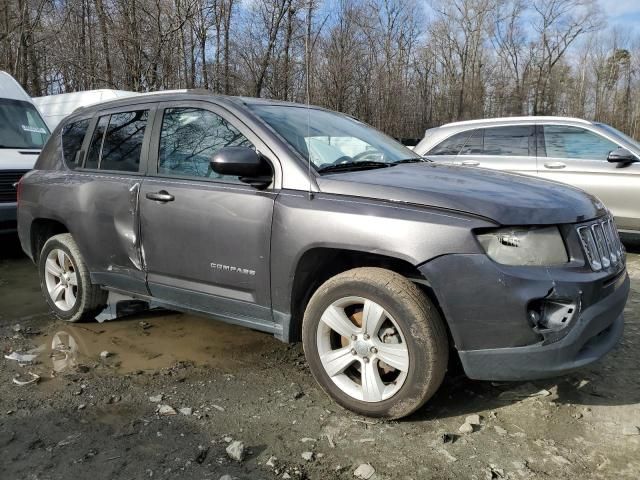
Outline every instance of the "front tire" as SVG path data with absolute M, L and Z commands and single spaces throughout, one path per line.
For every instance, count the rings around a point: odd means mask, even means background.
M 47 240 L 40 253 L 38 264 L 42 292 L 49 306 L 58 318 L 70 322 L 92 319 L 103 309 L 106 304 L 108 293 L 99 287 L 91 283 L 89 272 L 76 244 L 71 235 L 67 233 L 53 236 Z
M 444 377 L 448 359 L 448 341 L 444 324 L 437 310 L 425 294 L 407 278 L 389 270 L 368 267 L 354 269 L 335 276 L 319 287 L 310 300 L 303 319 L 303 346 L 312 374 L 326 393 L 342 406 L 357 413 L 374 417 L 400 418 L 412 413 L 425 403 L 438 389 Z

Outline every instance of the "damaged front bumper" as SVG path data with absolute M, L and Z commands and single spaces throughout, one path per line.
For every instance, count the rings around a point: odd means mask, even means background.
M 615 272 L 593 272 L 587 267 L 574 264 L 567 267 L 513 267 L 496 264 L 483 254 L 441 256 L 419 267 L 431 285 L 447 321 L 466 374 L 471 378 L 482 380 L 524 380 L 557 376 L 589 364 L 601 358 L 617 344 L 622 335 L 624 323 L 622 314 L 629 293 L 630 281 L 623 265 Z M 532 319 L 532 309 L 544 301 L 552 302 L 565 302 L 577 306 L 570 316 L 566 328 L 559 332 L 544 331 Z

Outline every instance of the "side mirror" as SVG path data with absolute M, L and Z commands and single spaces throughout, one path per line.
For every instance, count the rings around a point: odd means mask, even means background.
M 272 181 L 272 171 L 270 165 L 261 155 L 251 148 L 235 146 L 236 147 L 224 147 L 217 151 L 213 157 L 210 163 L 212 170 L 220 175 L 237 176 L 243 182 L 260 189 L 266 188 Z
M 633 163 L 637 161 L 637 157 L 625 148 L 617 148 L 609 153 L 608 158 L 607 156 L 607 161 L 612 163 L 627 164 Z

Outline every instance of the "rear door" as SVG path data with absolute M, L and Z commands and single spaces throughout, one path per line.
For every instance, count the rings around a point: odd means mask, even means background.
M 63 134 L 63 146 L 68 167 L 76 170 L 72 177 L 76 194 L 72 197 L 79 203 L 66 209 L 70 212 L 79 212 L 70 219 L 74 226 L 76 239 L 87 262 L 94 282 L 132 292 L 147 293 L 145 277 L 140 248 L 138 199 L 147 152 L 147 145 L 150 134 L 150 119 L 153 113 L 153 106 L 147 104 L 101 112 L 93 119 L 81 151 L 70 153 L 78 145 L 73 146 L 74 129 L 83 129 L 81 123 L 66 125 Z
M 466 166 L 473 166 L 520 173 L 532 175 L 536 175 L 537 168 L 535 150 L 535 125 L 514 125 L 479 128 L 466 131 L 450 137 L 434 148 L 427 156 L 437 161 Z
M 576 186 L 598 197 L 613 212 L 619 230 L 640 230 L 640 187 L 640 162 L 624 166 L 606 161 L 608 154 L 620 146 L 615 141 L 585 127 L 546 124 L 538 126 L 538 144 L 539 176 Z
M 526 174 L 535 175 L 537 170 L 535 152 L 535 127 L 531 125 L 515 125 L 511 126 L 504 126 L 488 127 L 474 131 L 458 155 L 460 164 Z
M 274 189 L 258 190 L 242 182 L 236 177 L 221 176 L 212 171 L 209 161 L 220 148 L 227 146 L 247 146 L 266 153 L 266 148 L 248 128 L 222 108 L 207 102 L 177 102 L 163 104 L 154 131 L 148 176 L 145 180 L 140 196 L 144 254 L 148 275 L 148 288 L 154 296 L 175 304 L 219 315 L 229 321 L 246 324 L 263 330 L 272 331 L 269 266 L 271 223 L 275 194 Z

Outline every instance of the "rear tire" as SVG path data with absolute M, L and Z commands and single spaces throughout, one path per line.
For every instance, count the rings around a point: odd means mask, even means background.
M 319 287 L 310 300 L 303 319 L 303 346 L 312 374 L 326 393 L 342 406 L 360 414 L 375 417 L 401 418 L 410 414 L 422 406 L 438 389 L 446 372 L 448 357 L 448 340 L 444 324 L 437 310 L 425 294 L 407 278 L 389 270 L 368 267 L 354 269 L 335 276 Z
M 71 235 L 66 233 L 53 236 L 46 241 L 39 255 L 38 266 L 42 291 L 49 306 L 58 318 L 70 322 L 93 319 L 106 305 L 108 292 L 91 283 L 89 272 L 77 246 Z

